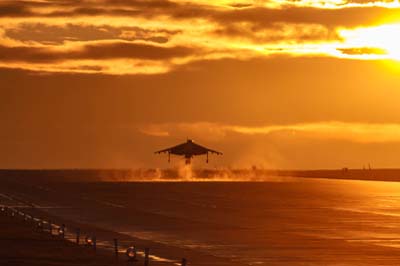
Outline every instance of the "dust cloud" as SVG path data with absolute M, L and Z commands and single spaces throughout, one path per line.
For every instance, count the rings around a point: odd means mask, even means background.
M 248 181 L 251 182 L 258 181 L 281 182 L 289 181 L 293 180 L 293 177 L 279 175 L 276 171 L 272 170 L 260 169 L 253 167 L 249 169 L 218 168 L 211 169 L 201 168 L 195 168 L 190 164 L 186 164 L 182 163 L 173 168 L 161 169 L 158 168 L 154 169 L 141 169 L 131 170 L 129 175 L 122 178 L 108 178 L 106 177 L 101 180 L 106 181 L 128 181 L 157 182 L 155 181 L 164 182 L 210 182 L 214 181 L 227 182 L 244 182 Z

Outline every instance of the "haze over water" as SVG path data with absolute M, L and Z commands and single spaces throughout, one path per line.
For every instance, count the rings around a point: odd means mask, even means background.
M 392 182 L 336 180 L 321 179 L 289 178 L 278 182 L 225 182 L 145 182 L 48 183 L 32 186 L 18 186 L 18 191 L 13 188 L 14 195 L 29 201 L 51 213 L 77 221 L 88 223 L 125 234 L 164 243 L 171 247 L 175 246 L 187 248 L 200 254 L 190 260 L 192 265 L 397 265 L 400 258 L 400 184 Z M 224 264 L 214 264 L 210 257 L 201 254 L 215 255 Z M 9 188 L 0 189 L 2 193 L 10 193 Z

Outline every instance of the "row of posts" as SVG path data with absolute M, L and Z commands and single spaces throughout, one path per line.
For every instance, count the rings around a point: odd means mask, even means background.
M 34 217 L 22 212 L 13 210 L 3 206 L 1 208 L 1 212 L 6 214 L 10 214 L 11 217 L 15 217 L 18 213 L 19 214 L 24 217 L 24 221 L 30 220 L 34 222 L 35 221 Z M 133 262 L 137 262 L 137 255 L 135 246 L 130 246 L 125 253 L 128 258 L 128 261 Z M 97 241 L 95 236 L 85 236 L 85 242 L 87 246 L 92 246 L 95 252 L 97 247 Z M 66 226 L 63 224 L 58 227 L 56 234 L 61 238 L 65 239 Z M 144 266 L 149 266 L 149 261 L 150 249 L 145 247 L 144 252 Z M 113 239 L 114 245 L 114 252 L 117 260 L 119 256 L 119 246 L 118 239 Z M 40 219 L 36 225 L 38 230 L 45 231 L 44 224 L 44 220 Z M 80 243 L 81 232 L 79 227 L 76 231 L 76 244 L 79 245 Z M 53 226 L 52 221 L 48 220 L 50 221 L 45 222 L 48 224 L 48 228 L 50 235 L 54 236 L 53 231 Z M 187 260 L 183 257 L 181 261 L 181 266 L 187 266 Z

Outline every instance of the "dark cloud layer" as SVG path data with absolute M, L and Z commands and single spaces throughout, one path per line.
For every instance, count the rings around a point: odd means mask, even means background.
M 36 12 L 31 8 L 31 4 L 27 4 L 23 2 L 15 1 L 17 2 L 7 2 L 0 4 L 0 16 L 7 17 L 28 17 L 32 16 L 55 17 L 88 16 L 108 16 L 153 17 L 162 15 L 177 19 L 204 18 L 209 19 L 222 24 L 240 22 L 250 22 L 265 27 L 278 22 L 283 23 L 300 23 L 319 24 L 329 27 L 345 26 L 350 27 L 375 24 L 382 20 L 393 22 L 398 22 L 400 15 L 400 8 L 387 8 L 374 6 L 368 7 L 345 7 L 338 9 L 325 9 L 310 7 L 289 6 L 278 9 L 272 8 L 255 7 L 230 9 L 221 10 L 211 6 L 188 3 L 182 4 L 166 1 L 106 1 L 95 4 L 67 2 L 63 4 L 69 6 L 71 10 L 62 8 L 42 14 Z M 54 3 L 49 3 L 49 6 L 58 6 Z
M 29 62 L 51 62 L 68 60 L 87 59 L 101 60 L 102 59 L 117 59 L 121 58 L 134 59 L 159 60 L 169 59 L 177 57 L 184 57 L 197 53 L 194 49 L 178 46 L 169 48 L 149 45 L 136 43 L 123 43 L 116 42 L 112 43 L 104 43 L 88 44 L 81 47 L 75 48 L 71 51 L 61 50 L 60 51 L 48 48 L 36 47 L 14 47 L 0 46 L 0 61 Z
M 236 23 L 227 23 L 229 24 L 222 25 L 214 32 L 216 36 L 227 36 L 225 37 L 249 40 L 253 43 L 257 43 L 261 44 L 268 43 L 268 44 L 280 42 L 294 42 L 298 43 L 322 41 L 326 42 L 327 41 L 342 40 L 335 30 L 317 24 L 308 26 L 304 24 L 300 25 L 296 24 L 281 24 L 277 23 L 265 27 L 255 24 L 243 26 Z
M 83 41 L 106 40 L 118 40 L 135 41 L 140 40 L 158 43 L 166 43 L 170 37 L 178 33 L 178 31 L 173 31 L 165 29 L 154 30 L 137 27 L 116 27 L 105 25 L 100 26 L 76 24 L 66 24 L 61 26 L 57 25 L 48 25 L 41 23 L 34 23 L 30 24 L 26 23 L 20 25 L 17 27 L 10 28 L 5 30 L 5 36 L 15 40 L 18 40 L 24 42 L 30 42 L 32 41 L 47 44 L 60 44 L 66 41 Z
M 374 24 L 382 20 L 399 21 L 400 9 L 393 9 L 378 7 L 355 7 L 339 9 L 324 9 L 309 7 L 288 7 L 290 8 L 277 9 L 257 8 L 253 8 L 241 10 L 236 10 L 218 13 L 214 18 L 217 21 L 221 23 L 244 22 L 251 22 L 262 27 L 268 27 L 277 22 L 286 23 L 297 23 L 320 24 L 330 28 L 341 26 L 351 27 Z
M 367 47 L 355 47 L 353 48 L 347 48 L 337 49 L 340 51 L 344 54 L 351 55 L 382 55 L 387 54 L 387 51 L 381 48 Z
M 23 17 L 36 15 L 32 12 L 27 8 L 21 4 L 19 3 L 13 3 L 5 4 L 7 3 L 4 3 L 0 4 L 0 17 Z

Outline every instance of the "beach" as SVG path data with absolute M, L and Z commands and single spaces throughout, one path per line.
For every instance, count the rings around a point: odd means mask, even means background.
M 21 217 L 17 215 L 11 216 L 11 210 L 2 210 L 0 216 L 0 265 L 8 266 L 27 265 L 49 266 L 58 265 L 68 266 L 81 265 L 101 266 L 118 265 L 114 258 L 108 254 L 100 250 L 95 252 L 91 248 L 79 246 L 56 235 L 56 231 L 52 237 L 49 232 L 38 228 L 37 225 L 30 220 L 26 221 Z

